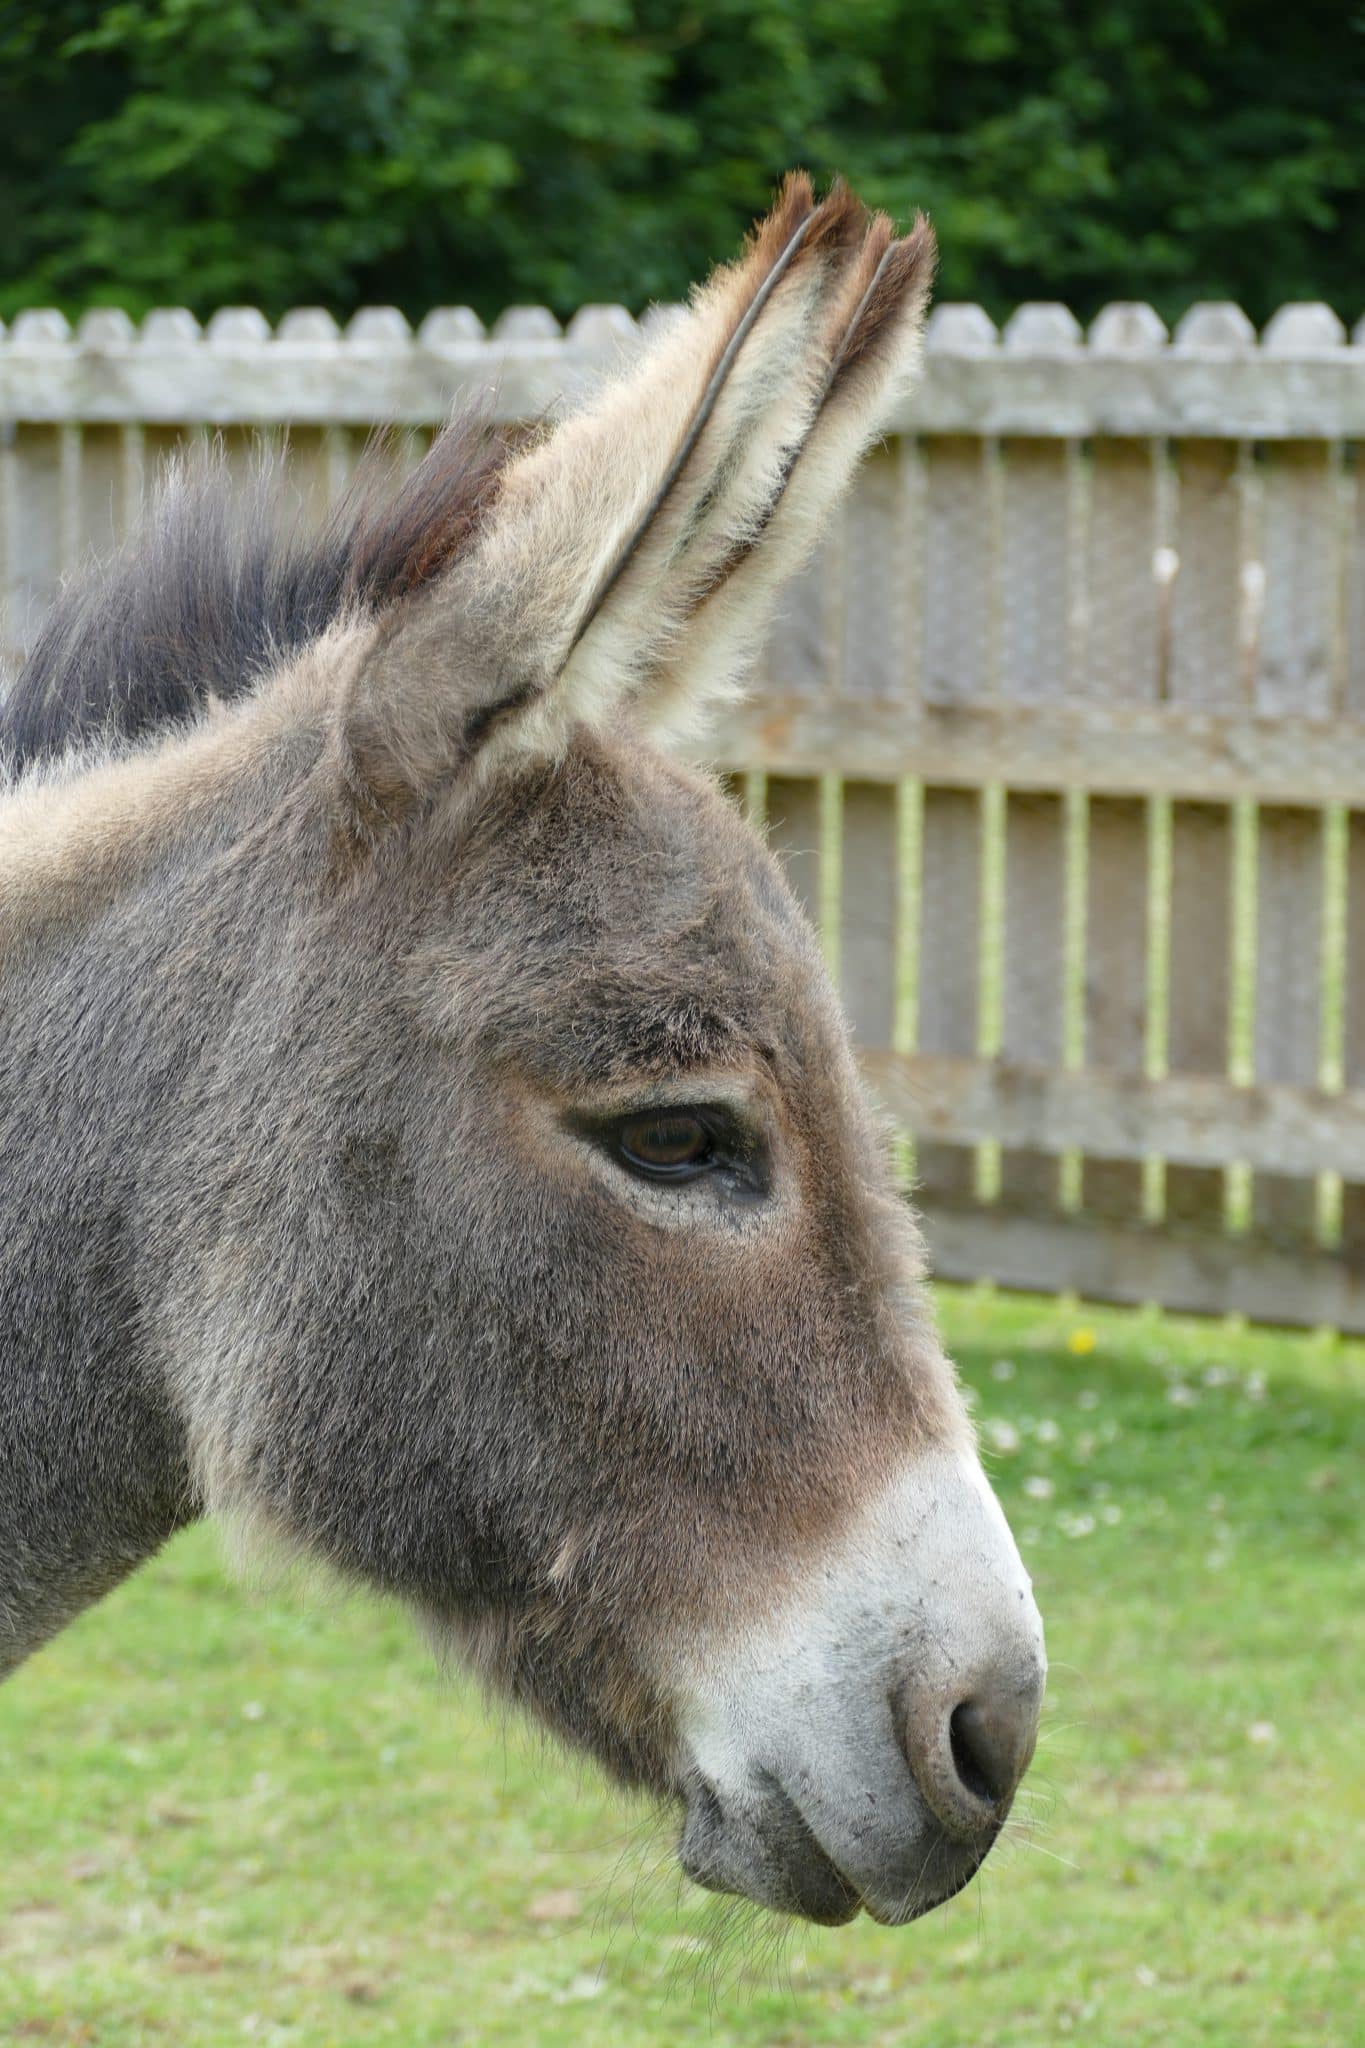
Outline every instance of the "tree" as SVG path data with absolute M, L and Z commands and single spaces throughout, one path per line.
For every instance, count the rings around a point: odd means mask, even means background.
M 412 316 L 439 302 L 470 302 L 486 315 L 513 301 L 545 301 L 562 314 L 585 300 L 673 298 L 733 242 L 788 164 L 839 170 L 902 219 L 922 204 L 940 230 L 945 296 L 982 298 L 997 314 L 1021 297 L 1064 297 L 1085 315 L 1109 297 L 1150 297 L 1170 317 L 1196 296 L 1236 297 L 1259 319 L 1286 297 L 1325 297 L 1358 314 L 1365 271 L 1365 5 L 1311 0 L 1291 14 L 1258 0 L 702 0 L 136 0 L 49 0 L 0 13 L 0 314 L 34 303 L 122 305 L 256 303 L 274 317 L 291 304 L 397 303 Z

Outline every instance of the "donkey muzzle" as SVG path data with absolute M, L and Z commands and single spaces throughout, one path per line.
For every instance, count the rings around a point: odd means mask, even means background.
M 832 1925 L 863 1909 L 885 1925 L 912 1921 L 968 1884 L 1001 1829 L 1036 1742 L 1046 1671 L 1040 1617 L 1008 1527 L 974 1457 L 942 1455 L 923 1460 L 817 1564 L 780 1613 L 713 1650 L 681 1705 L 687 1755 L 680 1774 L 687 1807 L 679 1858 L 697 1883 Z

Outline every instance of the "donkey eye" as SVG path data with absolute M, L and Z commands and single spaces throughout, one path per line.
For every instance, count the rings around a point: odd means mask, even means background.
M 716 1195 L 734 1203 L 763 1202 L 771 1189 L 771 1161 L 763 1129 L 724 1104 L 703 1103 L 692 1105 L 662 1105 L 607 1117 L 589 1112 L 570 1112 L 566 1119 L 569 1128 L 607 1154 L 618 1167 L 638 1179 L 659 1183 L 713 1182 Z
M 655 1178 L 682 1179 L 706 1170 L 716 1159 L 713 1134 L 701 1117 L 683 1110 L 642 1114 L 622 1124 L 617 1131 L 617 1149 L 623 1162 L 634 1170 Z

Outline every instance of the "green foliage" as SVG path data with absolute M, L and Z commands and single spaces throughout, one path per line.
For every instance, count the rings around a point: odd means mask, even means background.
M 1042 1742 L 1007 1839 L 963 1896 L 910 1929 L 735 1926 L 722 1905 L 676 1880 L 668 1829 L 605 1793 L 593 1774 L 487 1717 L 472 1685 L 443 1686 L 403 1616 L 367 1600 L 255 1596 L 223 1580 L 210 1531 L 194 1530 L 20 1670 L 1 1690 L 0 2040 L 120 2048 L 236 2048 L 250 2042 L 317 2048 L 983 2048 L 1342 2048 L 1361 2039 L 1365 1968 L 1359 1937 L 1365 1775 L 1360 1770 L 1359 1702 L 1365 1679 L 1365 1561 L 1359 1540 L 1365 1460 L 1365 1347 L 943 1290 L 944 1329 L 970 1388 L 993 1475 L 1037 1586 L 1052 1662 Z
M 1285 298 L 1324 297 L 1357 314 L 1365 252 L 1365 9 L 1359 0 L 1312 0 L 1290 12 L 1261 0 L 767 0 L 249 0 L 26 0 L 0 13 L 0 208 L 6 221 L 0 312 L 43 301 L 64 306 L 257 303 L 273 316 L 294 303 L 394 302 L 415 315 L 435 303 L 545 301 L 562 313 L 587 300 L 673 297 L 731 245 L 788 164 L 838 170 L 902 218 L 922 204 L 940 229 L 945 296 L 980 298 L 998 312 L 1020 297 L 1063 297 L 1085 314 L 1110 297 L 1150 297 L 1170 316 L 1196 296 L 1233 296 L 1260 319 Z

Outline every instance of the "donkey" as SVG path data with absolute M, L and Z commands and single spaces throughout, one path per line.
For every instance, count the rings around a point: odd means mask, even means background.
M 662 748 L 738 684 L 782 582 L 799 564 L 914 367 L 935 247 L 922 219 L 904 239 L 838 184 L 823 201 L 795 174 L 745 249 L 635 361 L 563 421 L 513 444 L 466 414 L 387 498 L 363 491 L 311 538 L 215 481 L 179 481 L 122 565 L 62 596 L 1 715 L 9 764 L 0 804 L 0 1668 L 10 1668 L 196 1517 L 217 1512 L 401 1600 L 505 1697 L 678 1813 L 680 1863 L 697 1883 L 819 1921 L 909 1922 L 967 1883 L 998 1833 L 1034 1746 L 1045 1673 L 1040 1620 L 922 1291 L 922 1256 L 813 936 L 772 858 L 711 780 Z

